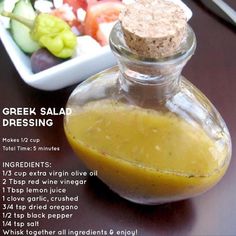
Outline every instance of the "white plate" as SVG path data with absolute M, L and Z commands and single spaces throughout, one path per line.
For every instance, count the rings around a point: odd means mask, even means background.
M 51 68 L 41 72 L 35 74 L 31 71 L 30 58 L 20 50 L 20 49 L 15 43 L 10 34 L 0 23 L 0 37 L 4 46 L 17 70 L 23 80 L 29 85 L 35 88 L 43 90 L 55 90 L 63 88 L 68 86 L 74 84 L 78 83 L 84 80 L 90 76 L 100 71 L 110 67 L 116 64 L 116 61 L 108 45 L 99 50 L 96 54 L 93 54 L 77 57 L 69 60 Z

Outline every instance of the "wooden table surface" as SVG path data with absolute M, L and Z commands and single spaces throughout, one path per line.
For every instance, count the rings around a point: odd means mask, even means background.
M 76 230 L 87 229 L 112 229 L 116 230 L 137 229 L 140 236 L 178 235 L 193 235 L 197 236 L 204 235 L 208 236 L 213 235 L 225 236 L 230 235 L 236 236 L 236 104 L 236 29 L 210 13 L 197 1 L 189 0 L 185 1 L 191 8 L 194 14 L 190 22 L 196 34 L 198 43 L 196 53 L 184 69 L 183 74 L 201 90 L 213 103 L 221 113 L 230 131 L 232 137 L 233 151 L 232 159 L 229 169 L 220 183 L 208 192 L 193 199 L 157 206 L 143 206 L 134 204 L 122 199 L 112 192 L 96 178 L 89 178 L 87 184 L 78 188 L 68 187 L 69 192 L 80 196 L 79 209 L 74 215 L 72 219 L 61 221 L 51 220 L 41 220 L 39 228 L 55 229 L 68 228 Z M 73 153 L 66 140 L 63 129 L 63 121 L 61 116 L 54 118 L 54 126 L 46 128 L 31 127 L 23 128 L 9 128 L 0 126 L 1 137 L 31 137 L 40 138 L 41 144 L 48 146 L 53 145 L 62 147 L 59 153 L 52 152 L 4 152 L 0 152 L 1 160 L 20 161 L 51 161 L 55 170 L 84 170 L 85 168 Z M 30 87 L 23 82 L 15 69 L 1 43 L 0 46 L 0 98 L 1 108 L 6 107 L 64 107 L 69 95 L 75 86 L 52 92 L 41 91 Z M 226 1 L 236 9 L 236 0 Z

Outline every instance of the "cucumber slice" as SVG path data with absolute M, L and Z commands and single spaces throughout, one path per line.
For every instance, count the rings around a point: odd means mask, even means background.
M 0 14 L 1 14 L 4 8 L 4 2 L 0 0 Z
M 18 0 L 0 0 L 0 13 L 2 13 L 3 11 L 10 12 L 10 14 L 13 10 L 15 6 L 16 2 L 20 1 Z M 2 24 L 5 29 L 9 29 L 10 27 L 10 19 L 7 17 L 1 16 L 0 14 L 0 23 L 2 23 Z
M 40 48 L 38 44 L 38 43 L 33 40 L 32 39 L 30 35 L 30 29 L 21 23 L 15 20 L 11 20 L 10 30 L 13 38 L 16 43 L 21 49 L 23 51 L 26 53 L 32 53 Z M 19 16 L 24 17 L 30 20 L 34 20 L 36 16 L 36 14 L 29 0 L 21 0 L 14 6 L 16 7 L 12 10 L 14 14 Z

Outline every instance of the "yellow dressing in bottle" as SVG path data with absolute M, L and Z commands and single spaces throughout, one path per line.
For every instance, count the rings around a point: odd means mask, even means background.
M 64 125 L 68 140 L 78 156 L 89 170 L 98 170 L 98 177 L 114 191 L 124 198 L 137 203 L 146 204 L 159 204 L 189 198 L 207 191 L 222 178 L 229 164 L 231 156 L 231 139 L 226 125 L 222 117 L 210 101 L 192 84 L 181 75 L 182 69 L 194 53 L 196 46 L 196 38 L 194 32 L 187 22 L 186 15 L 181 7 L 170 1 L 161 0 L 151 1 L 136 1 L 125 6 L 119 17 L 119 21 L 112 29 L 109 41 L 111 50 L 117 59 L 117 66 L 104 71 L 91 77 L 79 85 L 72 93 L 67 103 L 67 107 L 71 109 L 72 113 L 65 116 Z M 95 66 L 92 62 L 91 69 Z
M 140 203 L 144 202 L 150 204 L 158 202 L 159 203 L 181 199 L 201 193 L 213 186 L 223 175 L 227 167 L 224 163 L 227 151 L 225 147 L 216 142 L 207 135 L 199 125 L 195 124 L 191 124 L 174 114 L 169 112 L 165 113 L 153 110 L 116 102 L 108 99 L 98 101 L 90 102 L 82 107 L 74 108 L 72 115 L 67 116 L 65 120 L 65 131 L 68 139 L 73 148 L 89 169 L 96 169 L 100 178 L 112 189 L 123 197 Z

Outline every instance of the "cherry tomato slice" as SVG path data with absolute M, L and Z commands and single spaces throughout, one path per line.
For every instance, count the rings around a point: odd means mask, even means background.
M 111 22 L 117 20 L 121 9 L 123 8 L 123 4 L 119 1 L 100 1 L 95 4 L 93 4 L 88 7 L 84 25 L 85 34 L 89 35 L 96 39 L 96 40 L 100 41 L 97 37 L 98 28 L 100 23 Z
M 86 0 L 63 0 L 63 3 L 66 3 L 72 7 L 75 14 L 77 11 L 77 9 L 82 8 L 85 10 L 87 9 L 87 5 L 88 5 Z

